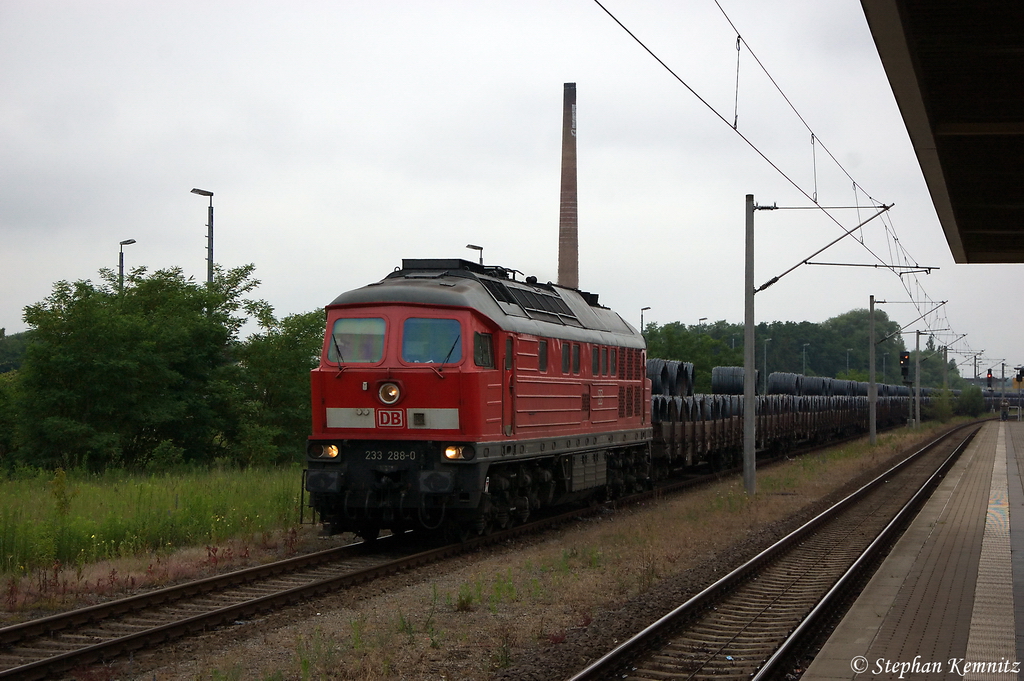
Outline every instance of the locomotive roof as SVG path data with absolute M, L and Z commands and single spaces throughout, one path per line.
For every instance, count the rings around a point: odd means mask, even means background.
M 341 294 L 328 307 L 355 305 L 363 306 L 381 303 L 408 303 L 422 305 L 471 308 L 488 317 L 504 330 L 543 336 L 638 348 L 646 347 L 642 335 L 613 311 L 599 304 L 597 295 L 548 283 L 539 283 L 534 276 L 521 281 L 515 279 L 516 271 L 494 266 L 485 266 L 460 259 L 403 259 L 401 269 L 397 269 L 381 281 Z

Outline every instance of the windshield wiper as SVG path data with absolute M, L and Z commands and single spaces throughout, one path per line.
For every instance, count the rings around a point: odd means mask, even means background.
M 442 367 L 436 367 L 431 364 L 431 367 L 439 377 L 444 378 L 443 374 L 442 374 L 443 365 L 448 362 L 459 343 L 461 338 L 461 333 L 456 338 L 453 344 L 445 357 L 440 363 Z
M 331 335 L 331 339 L 338 357 L 338 374 L 336 374 L 335 378 L 339 378 L 341 374 L 347 367 L 343 366 L 342 363 L 344 361 L 342 353 L 340 349 L 338 341 L 336 335 L 332 333 Z
M 454 351 L 454 350 L 459 343 L 461 338 L 461 334 L 456 337 L 456 338 L 452 346 L 445 357 L 441 364 L 447 363 Z

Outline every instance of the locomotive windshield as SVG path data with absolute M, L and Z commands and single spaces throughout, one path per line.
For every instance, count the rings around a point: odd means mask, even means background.
M 403 324 L 402 360 L 411 363 L 459 363 L 462 357 L 461 331 L 460 324 L 456 319 L 408 318 Z
M 328 339 L 328 359 L 333 362 L 342 363 L 376 363 L 382 359 L 384 343 L 385 321 L 380 318 L 343 318 L 335 321 L 331 335 Z

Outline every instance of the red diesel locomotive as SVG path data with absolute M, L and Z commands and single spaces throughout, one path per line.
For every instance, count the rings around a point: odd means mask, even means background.
M 320 366 L 312 372 L 313 433 L 309 441 L 304 486 L 327 534 L 348 531 L 373 539 L 381 529 L 452 529 L 461 537 L 524 520 L 535 510 L 592 496 L 616 496 L 649 484 L 652 429 L 650 419 L 651 381 L 646 378 L 645 339 L 616 313 L 598 304 L 597 295 L 517 277 L 517 272 L 458 259 L 408 260 L 381 281 L 341 295 L 327 307 L 327 327 Z

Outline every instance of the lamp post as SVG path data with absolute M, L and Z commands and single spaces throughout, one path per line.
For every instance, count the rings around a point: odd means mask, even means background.
M 483 266 L 483 247 L 481 246 L 471 244 L 467 244 L 466 248 L 468 249 L 475 250 L 479 252 L 479 264 Z
M 640 331 L 642 335 L 644 332 L 644 311 L 652 309 L 648 306 L 641 308 L 640 313 Z
M 810 345 L 810 343 L 804 343 L 802 347 L 802 355 L 803 359 L 802 368 L 802 375 L 806 375 L 806 347 Z
M 124 245 L 128 245 L 136 243 L 136 239 L 128 239 L 119 242 L 120 247 L 119 252 L 119 280 L 118 278 L 119 286 L 118 291 L 119 293 L 123 292 L 124 267 L 123 248 Z
M 698 319 L 698 325 L 699 333 L 703 333 L 703 322 L 707 320 L 709 318 L 705 317 L 702 317 Z
M 199 195 L 209 197 L 208 220 L 208 251 L 207 282 L 212 284 L 213 280 L 214 260 L 213 236 L 214 232 L 214 211 L 212 202 L 213 192 L 196 188 L 193 188 L 190 192 Z
M 763 369 L 764 375 L 762 385 L 762 394 L 766 394 L 766 385 L 768 372 L 767 371 L 767 351 L 768 343 L 773 340 L 769 338 L 764 341 Z
M 846 377 L 848 381 L 850 377 L 849 354 L 852 350 L 852 348 L 847 348 L 846 353 Z

